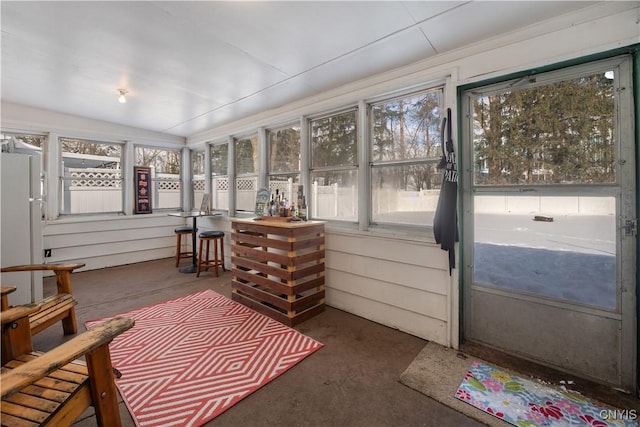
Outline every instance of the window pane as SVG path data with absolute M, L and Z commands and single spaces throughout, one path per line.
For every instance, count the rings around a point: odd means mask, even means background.
M 122 201 L 122 176 L 121 165 L 122 147 L 117 144 L 103 143 L 74 139 L 60 138 L 63 165 L 61 194 L 60 201 L 62 214 L 121 212 L 123 208 Z
M 269 172 L 288 172 L 300 170 L 300 129 L 298 125 L 268 132 L 269 150 Z
M 249 137 L 236 140 L 236 205 L 235 207 L 237 211 L 245 211 L 254 212 L 255 208 L 255 201 L 257 192 L 258 180 L 257 172 L 258 170 L 258 139 L 257 134 Z
M 569 80 L 516 90 L 507 90 L 493 95 L 479 95 L 473 100 L 474 124 L 474 177 L 476 185 L 495 185 L 512 184 L 527 185 L 550 184 L 615 183 L 614 121 L 615 117 L 613 81 L 608 73 L 603 72 Z
M 616 279 L 616 201 L 614 197 L 564 196 L 524 196 L 511 193 L 507 195 L 474 195 L 474 229 L 475 237 L 473 262 L 474 268 L 474 282 L 487 286 L 505 289 L 515 292 L 593 305 L 612 310 L 617 307 Z M 537 216 L 546 220 L 534 221 Z
M 2 144 L 1 152 L 19 153 L 32 154 L 42 154 L 42 150 L 47 136 L 41 135 L 18 134 L 4 133 L 0 137 Z
M 404 165 L 377 167 L 372 169 L 372 221 L 380 223 L 390 223 L 433 226 L 433 218 L 438 199 L 440 186 L 442 181 L 442 172 L 436 169 L 437 164 L 429 164 Z
M 436 166 L 442 155 L 441 129 L 443 105 L 443 88 L 434 89 L 376 103 L 371 106 L 371 157 L 372 161 L 371 174 L 371 222 L 427 226 L 432 224 L 443 172 L 437 171 Z
M 135 160 L 136 166 L 145 166 L 151 168 L 151 172 L 153 188 L 152 199 L 153 208 L 158 209 L 179 208 L 182 206 L 180 169 L 181 163 L 181 154 L 180 150 L 171 150 L 147 147 L 135 147 Z
M 213 145 L 211 148 L 211 172 L 213 176 L 224 176 L 228 175 L 228 144 L 222 144 L 218 145 Z
M 286 174 L 271 176 L 269 178 L 269 190 L 271 194 L 275 196 L 277 190 L 279 195 L 283 195 L 291 203 L 298 203 L 297 197 L 299 184 L 300 186 L 300 174 L 296 173 Z
M 312 172 L 311 177 L 312 182 L 311 197 L 311 203 L 307 200 L 308 205 L 311 204 L 311 210 L 310 217 L 320 219 L 331 219 L 357 222 L 358 210 L 358 197 L 357 174 L 357 170 L 347 170 L 345 171 L 334 171 Z
M 211 147 L 211 172 L 212 184 L 211 207 L 213 209 L 229 210 L 229 206 L 228 202 L 229 198 L 228 160 L 228 143 L 213 145 Z
M 320 167 L 348 165 L 353 165 L 357 164 L 357 112 L 356 110 L 325 118 L 313 120 L 311 122 L 312 168 Z
M 258 138 L 256 134 L 250 137 L 239 139 L 236 142 L 236 174 L 239 175 L 256 173 L 258 170 Z
M 205 165 L 205 151 L 191 151 L 192 182 L 194 199 L 194 208 L 197 208 L 201 206 L 202 200 L 205 190 L 205 173 L 204 169 Z
M 46 178 L 44 171 L 44 167 L 43 150 L 47 137 L 43 135 L 20 134 L 2 133 L 0 137 L 2 144 L 1 152 L 14 153 L 20 153 L 30 155 L 38 155 L 40 172 L 40 185 L 39 194 L 33 194 L 33 198 L 43 198 L 45 194 Z M 33 203 L 32 207 L 40 210 L 41 217 L 44 218 L 45 207 L 45 203 Z
M 441 156 L 440 128 L 442 107 L 442 89 L 438 89 L 384 102 L 372 106 L 373 131 L 372 136 L 372 161 L 384 161 L 426 158 L 432 158 Z

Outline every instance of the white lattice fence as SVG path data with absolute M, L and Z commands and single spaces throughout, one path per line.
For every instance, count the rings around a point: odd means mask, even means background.
M 87 168 L 77 169 L 69 168 L 68 173 L 73 179 L 64 193 L 64 199 L 68 198 L 69 204 L 69 213 L 75 214 L 82 213 L 113 212 L 119 212 L 123 210 L 122 199 L 122 173 L 120 169 L 96 169 Z M 178 174 L 159 174 L 154 177 L 153 209 L 176 208 L 181 207 L 181 182 Z
M 244 211 L 254 211 L 257 191 L 257 177 L 245 177 L 236 179 L 236 209 Z

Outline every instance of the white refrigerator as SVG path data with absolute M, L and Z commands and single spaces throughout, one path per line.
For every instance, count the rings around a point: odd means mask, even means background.
M 26 264 L 43 264 L 42 209 L 41 158 L 37 153 L 32 155 L 11 153 L 1 153 L 0 184 L 0 220 L 1 224 L 0 237 L 1 246 L 0 250 L 0 263 L 2 267 Z M 1 286 L 14 286 L 18 289 L 9 296 L 9 305 L 15 305 L 41 301 L 43 297 L 42 272 L 17 272 L 15 273 L 1 273 Z

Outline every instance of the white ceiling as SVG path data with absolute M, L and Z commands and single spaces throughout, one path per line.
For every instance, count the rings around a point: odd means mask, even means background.
M 593 4 L 589 2 L 523 1 L 284 1 L 245 2 L 241 1 L 130 1 L 32 2 L 2 0 L 0 4 L 2 45 L 1 96 L 3 100 L 180 136 L 187 136 L 363 78 L 417 61 Z M 129 91 L 126 105 L 117 102 L 119 87 Z

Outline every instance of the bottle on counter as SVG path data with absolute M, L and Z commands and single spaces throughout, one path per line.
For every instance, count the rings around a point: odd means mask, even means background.
M 303 194 L 301 204 L 299 208 L 299 212 L 298 217 L 306 221 L 307 219 L 307 212 L 306 199 L 304 195 Z
M 275 198 L 274 193 L 271 193 L 271 196 L 268 208 L 268 212 L 267 214 L 268 216 L 272 216 L 274 215 L 275 203 Z

